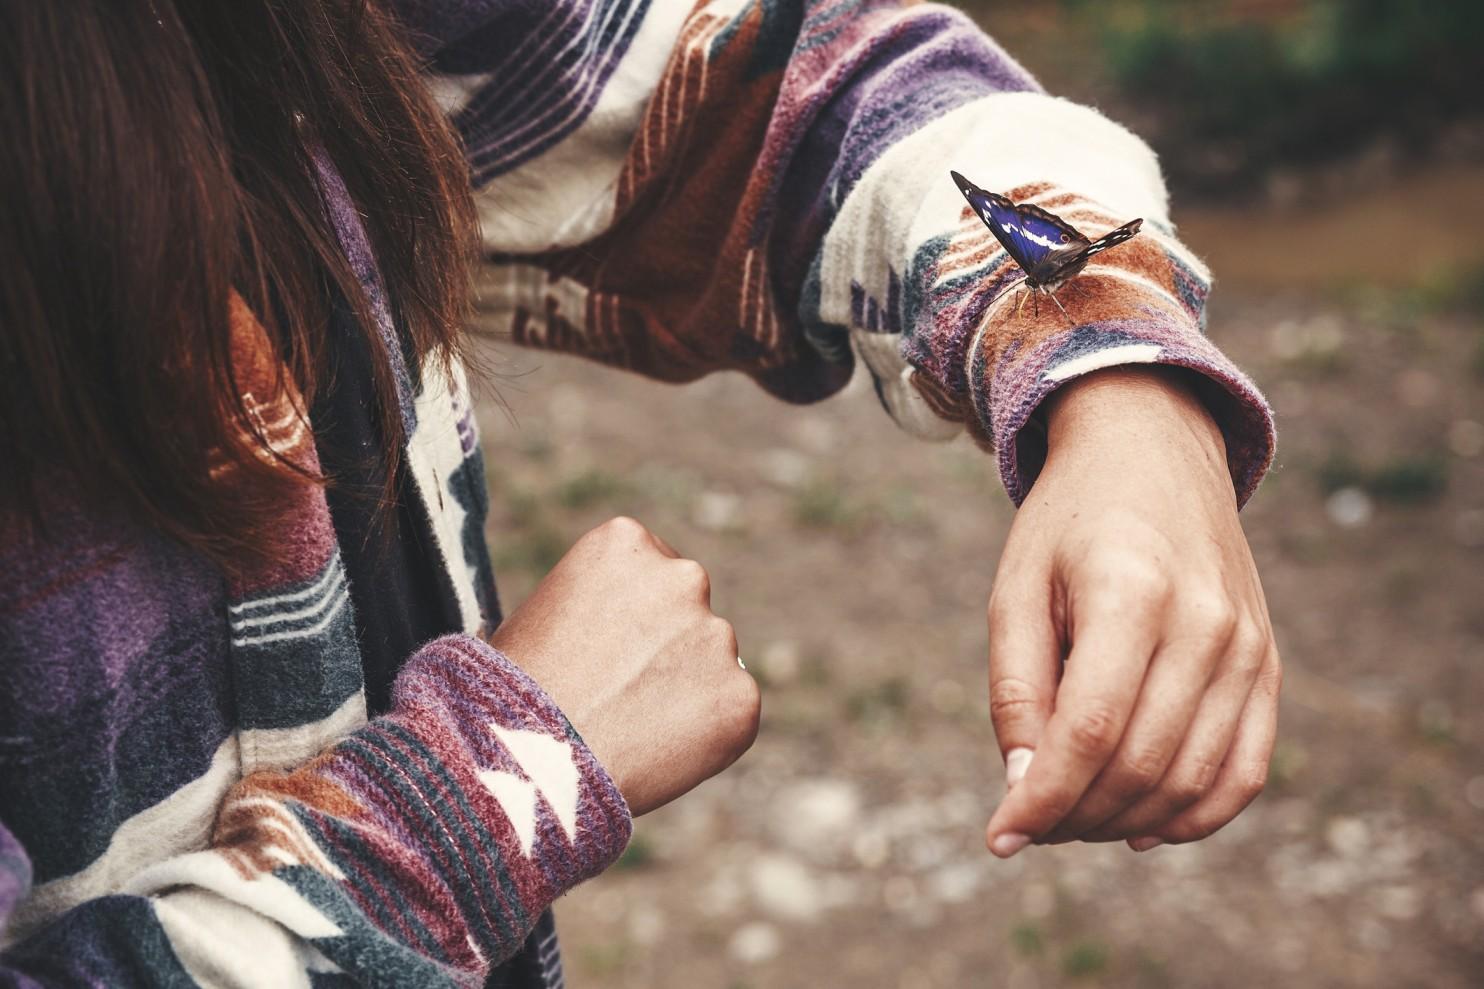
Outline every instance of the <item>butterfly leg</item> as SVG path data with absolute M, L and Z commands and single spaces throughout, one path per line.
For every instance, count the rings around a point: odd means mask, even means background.
M 1011 318 L 1018 318 L 1025 296 L 1025 291 L 1023 287 L 1016 290 L 1017 296 L 1014 312 Z
M 1037 319 L 1039 319 L 1039 291 L 1032 291 L 1031 293 L 1033 300 L 1033 316 Z
M 1066 318 L 1071 322 L 1075 324 L 1067 311 L 1057 298 L 1054 293 L 1047 293 L 1049 297 Z

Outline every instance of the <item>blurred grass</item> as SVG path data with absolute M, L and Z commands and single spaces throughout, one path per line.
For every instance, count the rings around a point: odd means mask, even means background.
M 1045 939 L 1039 925 L 1033 921 L 1022 921 L 1014 926 L 1010 933 L 1010 943 L 1017 954 L 1027 957 L 1038 957 L 1045 952 Z
M 579 953 L 581 964 L 588 974 L 597 977 L 609 977 L 621 971 L 629 962 L 635 947 L 627 941 L 616 940 L 605 943 L 584 945 Z
M 1401 504 L 1429 503 L 1440 497 L 1448 486 L 1449 462 L 1444 454 L 1433 452 L 1400 455 L 1373 465 L 1363 464 L 1344 451 L 1335 451 L 1316 468 L 1316 475 L 1321 491 L 1327 495 L 1346 488 L 1357 488 L 1380 500 Z
M 616 871 L 637 871 L 650 866 L 656 858 L 656 850 L 652 841 L 646 833 L 635 830 L 628 845 L 613 866 Z
M 910 703 L 912 689 L 907 677 L 894 676 L 849 692 L 845 699 L 845 709 L 848 720 L 859 725 L 880 728 L 889 726 L 904 716 Z
M 557 488 L 556 499 L 565 508 L 577 510 L 597 505 L 610 504 L 630 494 L 630 486 L 621 478 L 609 472 L 597 469 L 589 469 L 580 472 L 562 481 Z
M 865 513 L 863 507 L 853 502 L 844 489 L 837 481 L 826 479 L 815 479 L 798 491 L 794 499 L 793 513 L 795 521 L 801 526 L 819 529 L 853 530 L 863 522 Z
M 1389 134 L 1412 146 L 1452 117 L 1484 109 L 1484 88 L 1471 68 L 1484 41 L 1484 5 L 1473 3 L 1398 3 L 1391 0 L 1325 0 L 1269 6 L 1274 14 L 1238 18 L 1242 5 L 1142 0 L 1136 3 L 1076 4 L 1105 20 L 1104 49 L 1113 75 L 1133 98 L 1156 102 L 1172 121 L 1168 131 L 1181 137 L 1166 162 L 1186 179 L 1245 178 L 1275 162 L 1312 162 L 1357 149 L 1367 140 Z
M 1327 294 L 1333 301 L 1370 322 L 1396 330 L 1409 330 L 1428 317 L 1452 315 L 1475 321 L 1484 320 L 1484 263 L 1474 260 L 1430 267 L 1402 285 L 1379 285 L 1367 280 L 1355 278 L 1333 284 Z M 1484 333 L 1479 340 L 1484 348 Z
M 1065 949 L 1061 958 L 1062 971 L 1068 978 L 1079 979 L 1091 979 L 1104 975 L 1108 967 L 1110 953 L 1108 947 L 1100 941 L 1087 939 L 1077 942 Z

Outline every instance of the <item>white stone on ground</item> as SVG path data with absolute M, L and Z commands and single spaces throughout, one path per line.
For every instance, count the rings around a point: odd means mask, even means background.
M 842 846 L 857 831 L 861 821 L 861 798 L 857 785 L 845 779 L 820 777 L 796 781 L 783 787 L 773 800 L 774 830 L 781 841 L 791 847 L 817 858 L 825 857 L 838 846 Z
M 693 520 L 698 527 L 711 531 L 719 532 L 737 529 L 741 524 L 743 502 L 740 496 L 730 492 L 706 491 L 697 496 L 692 515 Z
M 733 958 L 746 964 L 756 964 L 767 961 L 777 956 L 782 946 L 782 939 L 776 927 L 766 922 L 753 922 L 744 925 L 735 931 L 729 942 L 728 949 Z
M 773 448 L 758 455 L 758 468 L 760 473 L 766 480 L 779 487 L 793 489 L 801 488 L 809 477 L 810 459 L 795 449 L 783 448 Z
M 1373 503 L 1369 495 L 1360 489 L 1353 487 L 1345 487 L 1334 492 L 1326 502 L 1326 511 L 1331 520 L 1336 524 L 1346 528 L 1356 528 L 1369 522 L 1374 513 Z
M 650 904 L 644 903 L 631 908 L 628 919 L 629 936 L 635 943 L 645 946 L 653 946 L 663 937 L 666 926 L 666 919 L 662 911 Z
M 749 870 L 749 881 L 754 900 L 761 909 L 774 916 L 797 921 L 813 921 L 822 913 L 826 905 L 820 883 L 803 863 L 792 857 L 775 854 L 762 854 L 754 861 Z
M 761 673 L 769 683 L 782 686 L 794 683 L 798 679 L 802 665 L 801 651 L 798 643 L 790 640 L 782 640 L 768 643 L 757 658 Z
M 943 866 L 930 874 L 926 880 L 927 894 L 942 903 L 955 904 L 968 902 L 979 889 L 985 878 L 983 865 L 967 862 L 961 862 Z
M 1322 314 L 1305 319 L 1291 319 L 1280 321 L 1273 326 L 1270 339 L 1272 351 L 1280 360 L 1290 361 L 1313 358 L 1326 358 L 1338 353 L 1344 343 L 1344 327 L 1339 317 L 1333 314 Z
M 1369 829 L 1362 819 L 1352 817 L 1337 817 L 1330 822 L 1326 830 L 1326 840 L 1331 849 L 1337 854 L 1346 858 L 1355 858 L 1365 854 L 1370 845 Z

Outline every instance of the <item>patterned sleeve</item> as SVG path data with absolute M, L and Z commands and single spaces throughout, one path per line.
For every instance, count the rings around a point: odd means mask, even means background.
M 561 0 L 541 5 L 406 2 L 431 55 L 434 85 L 466 141 L 487 250 L 497 263 L 481 287 L 485 325 L 523 345 L 569 351 L 672 382 L 723 369 L 743 370 L 774 395 L 801 403 L 840 389 L 858 358 L 872 374 L 882 403 L 900 425 L 920 435 L 943 438 L 964 429 L 997 455 L 1007 491 L 1023 499 L 1045 454 L 1034 411 L 1056 387 L 1090 371 L 1115 365 L 1161 364 L 1190 368 L 1224 433 L 1235 489 L 1245 503 L 1270 463 L 1275 439 L 1269 410 L 1257 389 L 1203 336 L 1203 308 L 1211 275 L 1175 237 L 1158 163 L 1145 143 L 1093 110 L 1054 98 L 964 16 L 939 5 L 841 0 Z M 951 168 L 989 189 L 1052 209 L 1092 238 L 1135 216 L 1145 218 L 1142 234 L 1101 255 L 1058 294 L 1071 320 L 1050 305 L 1014 307 L 1016 269 L 949 180 Z M 451 5 L 466 11 L 464 19 L 432 18 L 428 9 Z
M 491 966 L 514 953 L 547 906 L 562 892 L 609 866 L 626 844 L 632 824 L 621 795 L 556 707 L 519 669 L 477 638 L 451 635 L 421 649 L 398 679 L 392 714 L 368 723 L 295 771 L 256 773 L 234 787 L 218 811 L 210 849 L 167 859 L 134 875 L 122 894 L 88 900 L 35 931 L 17 930 L 15 911 L 26 900 L 32 872 L 25 851 L 0 822 L 0 946 L 21 935 L 0 954 L 0 985 L 448 985 L 481 986 Z

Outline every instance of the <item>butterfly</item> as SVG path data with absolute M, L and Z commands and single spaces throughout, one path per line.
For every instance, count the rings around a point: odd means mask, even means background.
M 1024 284 L 1033 296 L 1038 292 L 1046 293 L 1067 318 L 1072 319 L 1053 293 L 1082 271 L 1093 255 L 1127 241 L 1140 231 L 1142 218 L 1132 220 L 1093 242 L 1064 220 L 1049 211 L 1028 203 L 1017 205 L 1004 196 L 979 188 L 956 171 L 950 171 L 951 176 L 974 210 L 1025 274 Z

